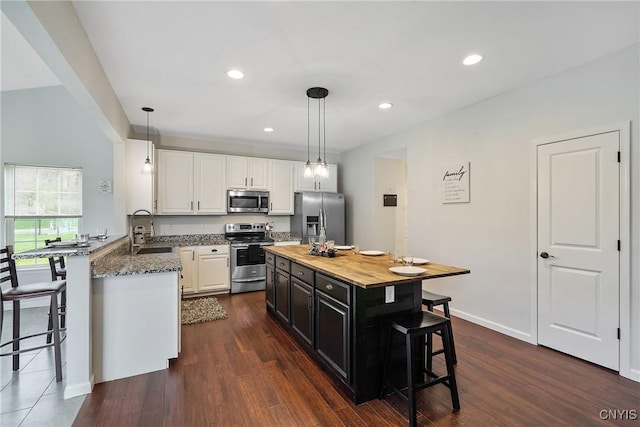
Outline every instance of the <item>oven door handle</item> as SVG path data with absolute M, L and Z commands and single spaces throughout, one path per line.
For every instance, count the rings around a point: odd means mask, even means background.
M 260 277 L 256 278 L 240 279 L 232 279 L 232 282 L 237 283 L 245 283 L 252 282 L 265 281 L 266 279 L 266 277 Z

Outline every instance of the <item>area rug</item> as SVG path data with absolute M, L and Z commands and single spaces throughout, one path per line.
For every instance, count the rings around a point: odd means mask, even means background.
M 181 315 L 181 324 L 190 324 L 206 322 L 220 319 L 224 319 L 228 317 L 226 312 L 215 297 L 203 297 L 199 298 L 195 298 L 182 300 Z

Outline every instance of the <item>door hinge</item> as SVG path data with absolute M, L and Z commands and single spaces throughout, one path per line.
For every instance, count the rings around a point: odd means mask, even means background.
M 621 153 L 619 150 L 617 153 L 617 162 L 620 163 L 621 161 Z
M 617 250 L 620 251 L 621 251 L 621 242 L 619 239 L 617 242 Z
M 621 333 L 620 328 L 617 328 L 617 339 L 620 340 Z

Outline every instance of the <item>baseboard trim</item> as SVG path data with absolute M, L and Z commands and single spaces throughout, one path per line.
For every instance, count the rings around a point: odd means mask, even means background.
M 458 310 L 451 308 L 450 310 L 451 314 L 455 316 L 487 328 L 506 335 L 526 342 L 534 345 L 538 344 L 531 334 L 511 328 L 493 321 L 489 320 Z
M 630 369 L 630 370 L 626 372 L 620 371 L 619 374 L 624 377 L 634 381 L 636 382 L 640 382 L 640 370 L 632 369 Z
M 71 385 L 67 384 L 64 390 L 64 399 L 68 399 L 79 396 L 84 395 L 90 394 L 92 392 L 93 384 L 93 374 L 90 381 L 83 383 L 75 384 Z

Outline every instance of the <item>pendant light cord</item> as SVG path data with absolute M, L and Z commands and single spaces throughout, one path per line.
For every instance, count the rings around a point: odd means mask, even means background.
M 319 134 L 318 143 L 318 149 L 319 147 L 318 154 L 318 163 L 321 163 L 322 160 L 321 155 L 321 132 L 320 121 L 321 117 L 320 112 L 321 111 L 320 106 L 321 108 L 320 102 L 320 98 L 318 101 L 318 136 Z
M 323 155 L 324 159 L 324 163 L 326 164 L 326 98 L 327 97 L 323 98 L 323 135 L 324 151 Z
M 307 127 L 307 143 L 308 149 L 307 164 L 311 163 L 310 162 L 310 99 L 309 97 L 307 98 L 308 102 L 308 111 L 307 120 L 308 118 Z
M 147 111 L 147 160 L 150 160 L 150 149 L 149 130 L 149 115 L 150 111 L 147 110 L 146 113 Z

